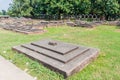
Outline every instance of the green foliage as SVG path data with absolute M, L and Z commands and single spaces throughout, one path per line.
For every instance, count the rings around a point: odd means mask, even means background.
M 73 14 L 88 14 L 90 11 L 90 1 L 88 0 L 74 0 L 74 3 L 72 4 L 73 6 Z
M 21 17 L 19 16 L 30 16 L 31 15 L 30 12 L 32 11 L 32 7 L 28 4 L 30 4 L 30 0 L 13 0 L 13 5 L 12 3 L 8 11 L 9 15 Z
M 100 4 L 101 3 L 100 7 L 101 5 L 101 10 L 103 11 L 102 15 L 103 14 L 107 15 L 105 16 L 115 14 L 119 13 L 119 7 L 120 7 L 117 1 L 115 0 L 108 0 L 104 1 L 106 0 L 101 0 Z
M 97 14 L 107 17 L 113 15 L 117 15 L 115 14 L 119 15 L 120 13 L 120 0 L 68 0 L 70 1 L 66 0 L 13 0 L 13 2 L 10 7 L 8 12 L 9 12 L 10 15 L 15 16 L 25 16 L 38 17 L 41 15 L 39 14 L 54 15 L 58 15 L 59 18 L 60 16 L 61 15 L 65 14 L 67 15 L 84 14 Z
M 7 15 L 7 12 L 4 10 L 3 9 L 0 13 L 0 15 Z

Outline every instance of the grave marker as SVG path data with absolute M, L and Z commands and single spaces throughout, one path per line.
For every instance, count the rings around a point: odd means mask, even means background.
M 81 70 L 93 60 L 98 56 L 99 52 L 99 50 L 95 48 L 86 47 L 84 46 L 80 46 L 68 43 L 66 43 L 54 40 L 48 39 L 50 40 L 42 40 L 37 42 L 33 42 L 28 44 L 24 44 L 19 46 L 14 46 L 12 49 L 16 51 L 20 52 L 32 58 L 37 60 L 41 63 L 49 68 L 58 72 L 64 75 L 65 79 L 66 78 L 71 75 Z

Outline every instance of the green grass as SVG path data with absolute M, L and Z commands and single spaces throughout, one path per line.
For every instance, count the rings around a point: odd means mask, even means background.
M 68 78 L 68 80 L 120 80 L 120 32 L 116 31 L 119 30 L 114 26 L 107 26 L 103 25 L 105 26 L 100 26 L 96 28 L 92 29 L 83 28 L 77 27 L 64 27 L 66 26 L 61 27 L 57 27 L 47 28 L 48 32 L 44 33 L 45 34 L 30 35 L 26 35 L 13 32 L 4 30 L 0 30 L 0 55 L 11 61 L 20 68 L 24 70 L 27 69 L 29 70 L 27 72 L 33 76 L 38 78 L 38 80 L 64 80 L 62 75 L 59 74 L 52 71 L 47 68 L 46 68 L 36 61 L 34 61 L 25 56 L 21 54 L 19 54 L 11 50 L 11 47 L 14 46 L 22 44 L 49 38 L 66 42 L 82 45 L 99 48 L 100 50 L 100 54 L 98 58 L 84 69 L 80 72 L 79 72 Z

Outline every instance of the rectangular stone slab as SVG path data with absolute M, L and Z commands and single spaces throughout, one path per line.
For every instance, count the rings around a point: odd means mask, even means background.
M 62 62 L 65 63 L 69 62 L 70 61 L 76 57 L 89 50 L 90 49 L 82 46 L 81 46 L 77 49 L 73 51 L 68 54 L 62 55 L 52 51 L 48 50 L 45 49 L 31 44 L 25 44 L 21 46 L 24 47 L 33 51 L 35 51 L 44 55 L 52 58 Z
M 37 60 L 41 63 L 53 70 L 57 71 L 62 74 L 63 74 L 65 78 L 81 70 L 93 60 L 98 56 L 99 50 L 94 48 L 90 48 L 90 50 L 85 52 L 82 54 L 78 56 L 72 60 L 68 62 L 65 64 L 61 62 L 49 57 L 42 54 L 39 54 L 39 53 L 26 48 L 21 46 L 17 46 L 13 47 L 13 50 L 15 50 L 24 54 L 27 55 L 27 56 Z
M 61 41 L 49 40 L 41 40 L 43 41 L 34 42 L 30 44 L 41 47 L 55 52 L 59 53 L 63 55 L 68 53 L 72 51 L 77 49 L 79 47 L 77 46 L 72 44 L 60 42 Z M 49 42 L 57 43 L 55 46 L 49 45 Z

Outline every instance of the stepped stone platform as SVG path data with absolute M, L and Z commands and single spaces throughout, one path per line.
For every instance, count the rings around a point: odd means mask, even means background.
M 85 67 L 98 56 L 99 52 L 99 50 L 95 48 L 93 48 L 82 46 L 72 44 L 68 43 L 66 43 L 54 40 L 49 39 L 47 40 L 42 40 L 37 42 L 33 42 L 28 44 L 25 44 L 17 46 L 12 47 L 12 49 L 16 51 L 24 54 L 31 58 L 36 60 L 38 61 L 47 67 L 64 75 L 65 79 L 66 78 L 69 76 L 70 76 L 75 73 L 81 70 Z

